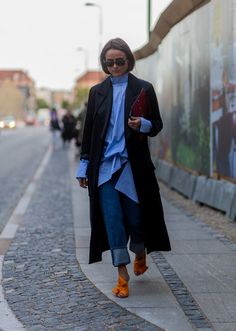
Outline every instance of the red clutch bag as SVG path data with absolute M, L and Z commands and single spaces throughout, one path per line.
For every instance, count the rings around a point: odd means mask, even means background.
M 140 93 L 136 99 L 131 107 L 131 109 L 130 116 L 139 117 L 147 117 L 148 113 L 148 100 L 147 96 L 146 91 L 142 88 Z

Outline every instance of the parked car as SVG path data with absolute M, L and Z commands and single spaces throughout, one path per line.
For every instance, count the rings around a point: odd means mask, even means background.
M 34 111 L 28 111 L 25 116 L 25 124 L 28 125 L 35 125 L 37 121 L 36 114 Z
M 3 129 L 7 128 L 12 129 L 16 127 L 16 121 L 14 117 L 15 116 L 10 115 L 8 116 L 6 116 L 0 120 L 0 128 Z

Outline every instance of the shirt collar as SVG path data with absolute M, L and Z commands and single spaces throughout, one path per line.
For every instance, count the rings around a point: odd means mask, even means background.
M 125 74 L 121 76 L 116 77 L 110 76 L 111 81 L 113 85 L 116 84 L 118 84 L 127 83 L 128 79 L 128 73 Z

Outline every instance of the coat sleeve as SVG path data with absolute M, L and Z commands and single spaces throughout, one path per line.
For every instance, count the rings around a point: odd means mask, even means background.
M 81 149 L 80 159 L 89 160 L 90 158 L 90 150 L 91 140 L 93 125 L 93 116 L 95 108 L 95 90 L 92 88 L 89 93 L 88 100 L 87 110 L 86 115 L 84 127 L 83 134 Z
M 152 85 L 151 83 L 147 91 L 148 92 L 149 100 L 150 114 L 150 118 L 147 118 L 151 121 L 152 125 L 152 130 L 147 134 L 152 137 L 157 135 L 162 129 L 163 127 L 163 123 L 160 114 L 158 102 L 156 94 Z

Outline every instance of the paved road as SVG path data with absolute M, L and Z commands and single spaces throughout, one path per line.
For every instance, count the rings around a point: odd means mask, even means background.
M 50 140 L 50 135 L 47 128 L 43 127 L 27 127 L 14 130 L 10 130 L 2 131 L 0 137 L 0 234 L 10 215 L 15 207 L 38 166 L 45 152 Z

